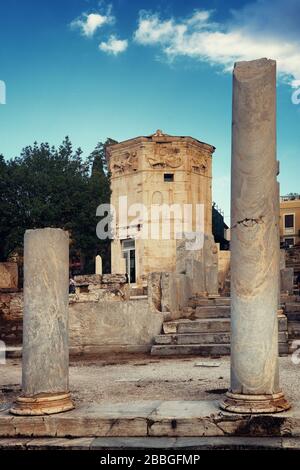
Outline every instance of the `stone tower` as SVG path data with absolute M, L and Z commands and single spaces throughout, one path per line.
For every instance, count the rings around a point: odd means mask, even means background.
M 204 212 L 204 233 L 211 234 L 212 226 L 212 198 L 211 194 L 212 172 L 212 154 L 216 148 L 189 136 L 170 136 L 158 130 L 154 135 L 137 137 L 107 147 L 107 155 L 111 176 L 111 203 L 116 212 L 116 230 L 111 250 L 112 262 L 112 272 L 118 273 L 127 272 L 130 282 L 140 284 L 145 280 L 148 273 L 158 271 L 174 271 L 176 263 L 176 219 L 178 215 L 171 215 L 171 227 L 170 236 L 165 239 L 166 235 L 159 234 L 159 239 L 151 233 L 149 226 L 151 216 L 151 209 L 165 206 L 179 205 L 183 211 L 183 204 L 190 204 L 193 208 L 198 204 L 203 204 Z M 129 214 L 126 221 L 125 215 L 126 209 L 120 207 L 120 202 L 127 196 L 127 205 Z M 137 208 L 136 204 L 142 205 L 145 209 L 142 214 Z M 195 230 L 195 219 L 193 215 L 193 230 Z

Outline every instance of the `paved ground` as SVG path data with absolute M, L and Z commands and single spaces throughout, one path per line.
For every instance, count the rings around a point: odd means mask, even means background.
M 141 355 L 127 356 L 100 358 L 85 360 L 72 360 L 70 366 L 70 389 L 75 402 L 82 405 L 124 402 L 147 400 L 218 400 L 227 389 L 229 382 L 230 358 L 226 357 L 218 359 L 208 359 L 195 357 L 181 358 L 154 358 L 148 355 Z M 5 365 L 0 365 L 0 409 L 5 407 L 5 403 L 13 401 L 20 392 L 21 374 L 21 361 L 16 359 L 9 359 Z M 279 358 L 281 385 L 287 396 L 293 403 L 300 402 L 300 365 L 294 365 L 290 356 Z M 219 367 L 197 367 L 196 363 L 204 363 L 210 365 L 218 363 Z
M 272 450 L 276 449 L 295 450 L 300 450 L 300 438 L 258 437 L 202 437 L 198 438 L 184 437 L 175 438 L 161 437 L 149 437 L 145 438 L 131 437 L 105 437 L 103 438 L 54 438 L 0 439 L 0 450 L 83 450 L 108 451 L 125 449 L 128 450 L 141 450 L 152 449 L 155 454 L 155 449 L 173 449 L 178 451 L 182 448 L 184 451 L 201 450 Z

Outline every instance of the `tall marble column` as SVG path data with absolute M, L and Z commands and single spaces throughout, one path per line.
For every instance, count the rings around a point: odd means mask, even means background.
M 69 265 L 69 238 L 67 233 L 60 229 L 47 228 L 35 230 L 27 230 L 24 239 L 24 299 L 23 332 L 22 387 L 22 394 L 17 400 L 10 411 L 14 414 L 21 415 L 38 415 L 56 413 L 69 410 L 74 407 L 70 397 L 69 386 L 68 311 Z
M 261 413 L 282 411 L 290 407 L 279 387 L 278 352 L 278 324 L 277 320 L 279 260 L 278 213 L 278 197 L 276 149 L 276 61 L 261 59 L 248 62 L 240 62 L 235 65 L 233 77 L 232 167 L 231 194 L 231 386 L 221 407 L 227 411 L 246 413 Z

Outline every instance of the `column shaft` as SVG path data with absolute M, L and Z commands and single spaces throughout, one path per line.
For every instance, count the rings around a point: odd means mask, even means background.
M 256 61 L 236 63 L 234 71 L 233 80 L 232 165 L 231 201 L 231 390 L 222 406 L 231 411 L 255 412 L 280 411 L 288 406 L 280 392 L 278 366 L 278 322 L 277 318 L 279 265 L 279 227 L 276 145 L 276 61 L 261 59 Z
M 23 335 L 22 384 L 22 395 L 17 401 L 11 412 L 17 414 L 39 414 L 56 412 L 71 409 L 73 405 L 69 397 L 69 381 L 68 376 L 69 358 L 68 335 L 68 298 L 69 276 L 69 238 L 66 232 L 60 229 L 46 228 L 46 229 L 26 230 L 24 241 L 24 302 Z

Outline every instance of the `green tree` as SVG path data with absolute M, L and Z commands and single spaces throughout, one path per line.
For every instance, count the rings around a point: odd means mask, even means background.
M 70 140 L 67 136 L 58 149 L 50 147 L 48 143 L 36 144 L 25 148 L 19 156 L 7 162 L 0 156 L 0 208 L 1 212 L 0 229 L 1 244 L 0 253 L 1 259 L 6 259 L 9 253 L 17 248 L 23 246 L 23 238 L 25 230 L 30 228 L 59 227 L 69 231 L 72 239 L 71 253 L 80 253 L 86 261 L 87 270 L 92 272 L 92 257 L 101 250 L 101 244 L 96 235 L 96 207 L 103 202 L 108 202 L 110 197 L 109 184 L 109 179 L 104 162 L 105 148 L 104 144 L 99 144 L 89 158 L 84 161 L 80 147 L 74 151 Z

